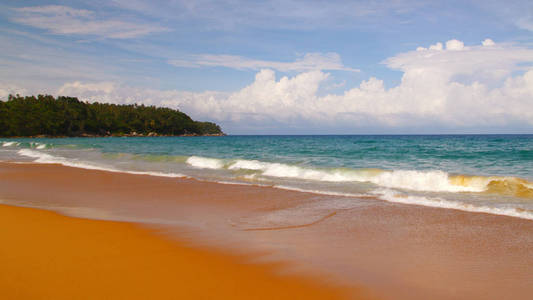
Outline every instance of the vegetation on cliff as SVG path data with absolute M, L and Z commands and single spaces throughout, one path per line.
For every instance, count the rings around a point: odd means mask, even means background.
M 80 101 L 76 98 L 59 96 L 57 99 L 49 95 L 28 96 L 24 97 L 10 95 L 7 101 L 0 101 L 0 135 L 5 137 L 14 136 L 86 136 L 135 135 L 145 136 L 162 135 L 223 135 L 219 125 L 209 122 L 200 122 L 192 120 L 189 116 L 184 113 L 174 109 L 140 105 L 120 105 L 104 103 L 90 103 Z

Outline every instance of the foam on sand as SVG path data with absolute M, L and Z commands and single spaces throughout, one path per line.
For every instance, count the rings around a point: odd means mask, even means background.
M 381 199 L 391 202 L 432 207 L 440 208 L 453 209 L 464 211 L 480 213 L 484 213 L 514 217 L 531 220 L 533 220 L 533 211 L 511 207 L 498 207 L 480 206 L 472 204 L 448 200 L 435 197 L 429 197 L 410 195 L 405 194 L 389 189 L 379 189 L 371 192 Z
M 129 171 L 121 170 L 111 167 L 107 166 L 103 166 L 98 164 L 81 161 L 77 161 L 58 156 L 55 156 L 45 153 L 29 149 L 22 149 L 17 152 L 20 155 L 32 158 L 35 158 L 34 162 L 38 163 L 51 164 L 60 164 L 66 166 L 80 168 L 84 169 L 105 171 L 112 172 L 116 172 L 132 174 L 139 175 L 145 175 L 176 178 L 188 177 L 182 174 L 157 172 L 149 171 Z

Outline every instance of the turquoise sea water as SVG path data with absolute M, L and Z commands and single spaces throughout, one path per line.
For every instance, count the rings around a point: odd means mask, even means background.
M 259 136 L 120 138 L 0 139 L 0 160 L 33 161 L 41 163 L 58 163 L 76 167 L 174 177 L 187 176 L 216 182 L 262 185 L 348 197 L 373 197 L 387 201 L 490 213 L 533 219 L 533 135 L 470 135 L 440 136 Z

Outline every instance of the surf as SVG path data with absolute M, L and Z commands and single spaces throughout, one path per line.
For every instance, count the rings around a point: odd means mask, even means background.
M 440 170 L 431 170 L 427 171 L 417 170 L 394 170 L 372 169 L 324 168 L 316 168 L 304 166 L 291 165 L 280 163 L 264 162 L 256 160 L 229 160 L 192 156 L 186 162 L 195 168 L 216 169 L 225 169 L 233 171 L 240 171 L 244 170 L 255 171 L 257 175 L 266 177 L 287 178 L 324 182 L 369 182 L 381 187 L 415 191 L 462 193 L 468 192 L 507 195 L 524 198 L 533 198 L 533 183 L 521 178 L 496 176 L 465 175 L 461 174 L 456 175 Z

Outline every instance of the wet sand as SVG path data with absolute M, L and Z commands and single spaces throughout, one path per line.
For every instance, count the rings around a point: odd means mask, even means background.
M 346 298 L 347 291 L 339 288 L 327 287 L 312 279 L 295 276 L 281 276 L 276 274 L 276 269 L 280 267 L 272 264 L 254 265 L 243 263 L 246 258 L 195 248 L 162 238 L 150 230 L 143 229 L 134 224 L 73 218 L 59 215 L 49 211 L 0 205 L 0 293 L 2 299 L 327 299 L 339 299 Z
M 317 282 L 350 287 L 349 294 L 356 298 L 361 291 L 385 299 L 529 299 L 533 291 L 533 222 L 510 217 L 390 203 L 376 199 L 363 199 L 327 196 L 281 190 L 267 187 L 216 184 L 189 179 L 166 178 L 86 170 L 53 165 L 21 164 L 0 163 L 0 197 L 5 203 L 45 208 L 74 216 L 139 222 L 145 227 L 156 228 L 165 238 L 201 249 L 211 249 L 247 257 L 246 262 L 274 264 L 281 261 L 286 263 L 277 269 L 276 273 L 297 278 L 304 275 L 320 278 Z

